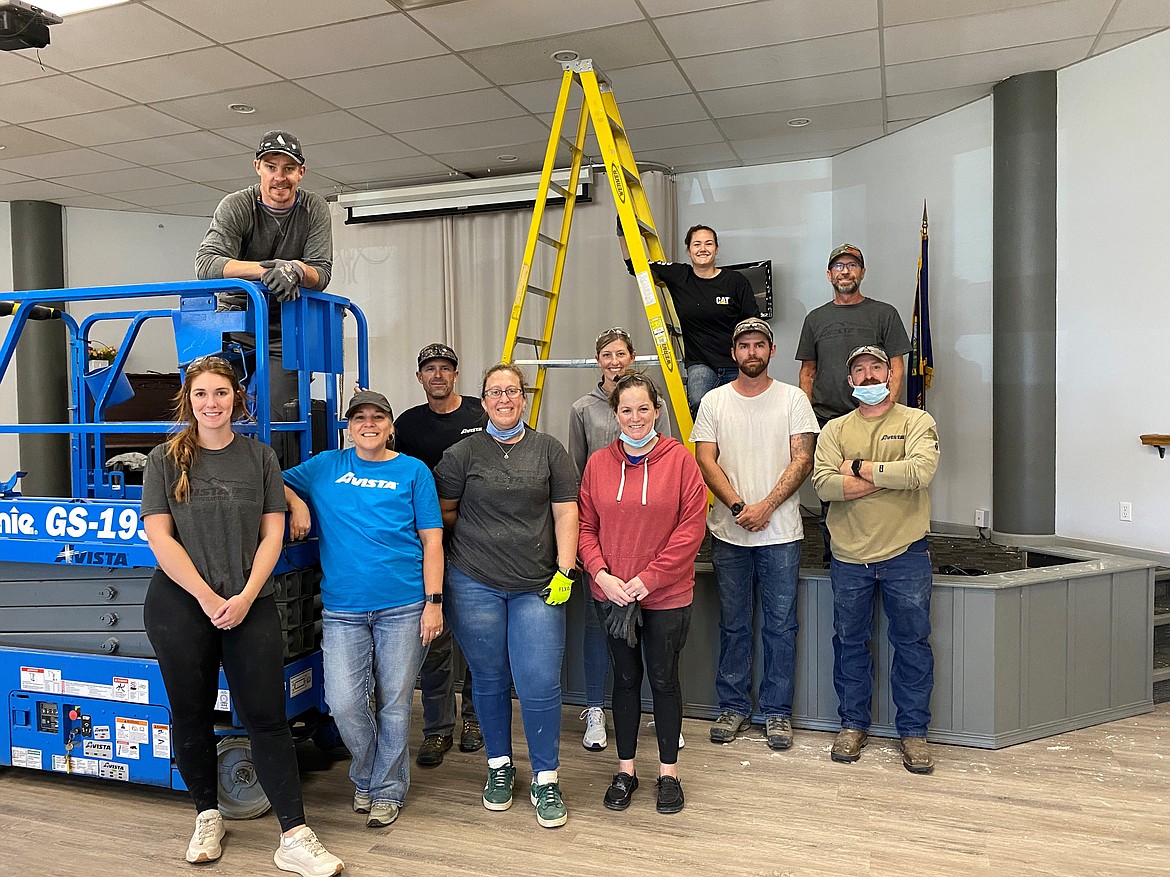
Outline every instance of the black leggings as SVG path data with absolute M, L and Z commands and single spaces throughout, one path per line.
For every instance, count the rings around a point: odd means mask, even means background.
M 171 708 L 173 744 L 177 765 L 198 812 L 218 807 L 218 764 L 214 728 L 219 666 L 222 662 L 229 685 L 232 703 L 248 733 L 258 778 L 285 832 L 305 823 L 295 746 L 285 712 L 282 639 L 274 596 L 257 599 L 241 624 L 228 632 L 215 628 L 201 609 L 197 600 L 160 570 L 154 573 L 144 604 L 145 629 L 156 654 Z
M 688 635 L 692 606 L 661 610 L 642 610 L 642 626 L 639 634 L 640 648 L 627 646 L 626 640 L 607 635 L 606 642 L 612 658 L 614 673 L 612 706 L 615 733 L 619 760 L 635 759 L 641 712 L 641 690 L 644 665 L 651 689 L 660 763 L 669 765 L 677 762 L 679 736 L 682 722 L 682 701 L 678 667 L 680 654 Z

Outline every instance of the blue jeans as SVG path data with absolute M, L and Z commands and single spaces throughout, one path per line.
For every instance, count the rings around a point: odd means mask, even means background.
M 874 564 L 851 564 L 832 558 L 830 570 L 834 599 L 834 683 L 839 699 L 839 713 L 843 727 L 866 731 L 870 728 L 873 675 L 873 660 L 868 644 L 873 631 L 875 593 L 880 589 L 892 651 L 891 691 L 896 708 L 896 730 L 901 737 L 925 737 L 930 719 L 929 702 L 933 686 L 933 655 L 929 641 L 932 570 L 927 541 L 924 537 L 908 547 L 900 556 Z
M 511 690 L 513 683 L 519 698 L 525 735 L 533 772 L 558 769 L 561 716 L 561 674 L 565 641 L 565 606 L 549 606 L 537 592 L 507 592 L 475 580 L 456 567 L 449 566 L 445 605 L 448 619 L 473 674 L 473 694 L 488 758 L 512 755 L 512 713 Z
M 700 401 L 706 393 L 715 388 L 733 382 L 738 374 L 738 368 L 733 367 L 729 368 L 714 369 L 704 364 L 693 364 L 687 366 L 685 379 L 687 398 L 692 417 L 697 413 Z
M 605 701 L 607 677 L 610 669 L 610 657 L 607 645 L 607 632 L 603 627 L 599 612 L 599 604 L 591 597 L 588 574 L 583 574 L 579 590 L 583 596 L 584 627 L 583 632 L 583 670 L 585 685 L 587 707 L 604 707 Z
M 352 754 L 350 777 L 357 791 L 367 792 L 373 801 L 403 804 L 409 785 L 409 760 L 408 747 L 414 686 L 426 652 L 420 636 L 420 621 L 424 603 L 420 602 L 372 612 L 347 612 L 323 610 L 324 693 L 342 739 Z M 370 694 L 376 694 L 377 715 L 371 711 Z
M 712 562 L 716 575 L 720 604 L 720 651 L 716 687 L 720 709 L 747 716 L 752 716 L 753 617 L 756 606 L 760 608 L 763 664 L 759 695 L 759 711 L 766 717 L 792 715 L 798 622 L 796 611 L 798 572 L 802 545 L 801 541 L 752 547 L 735 545 L 713 537 L 712 544 Z

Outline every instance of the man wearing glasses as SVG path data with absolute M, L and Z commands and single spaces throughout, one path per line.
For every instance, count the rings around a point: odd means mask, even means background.
M 870 345 L 881 347 L 889 356 L 889 396 L 896 401 L 901 397 L 905 367 L 904 357 L 911 347 L 904 325 L 896 309 L 887 303 L 864 297 L 860 290 L 865 274 L 865 262 L 861 250 L 853 244 L 843 244 L 833 249 L 828 258 L 827 277 L 833 289 L 833 300 L 807 313 L 794 358 L 800 361 L 799 386 L 811 402 L 819 425 L 823 428 L 828 421 L 849 413 L 857 407 L 848 379 L 848 371 L 844 364 L 854 349 Z M 820 526 L 824 542 L 823 562 L 827 568 L 830 558 L 830 538 L 825 522 L 827 503 L 822 503 Z

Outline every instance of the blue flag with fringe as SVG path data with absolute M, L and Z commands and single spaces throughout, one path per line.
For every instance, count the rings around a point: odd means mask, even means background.
M 920 235 L 920 253 L 918 265 L 917 281 L 912 321 L 910 358 L 907 383 L 907 402 L 909 406 L 925 410 L 927 392 L 930 388 L 934 369 L 929 313 L 928 282 L 928 223 L 925 200 Z

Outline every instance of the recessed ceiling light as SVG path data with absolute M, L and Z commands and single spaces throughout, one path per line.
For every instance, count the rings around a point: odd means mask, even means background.
M 568 63 L 578 60 L 580 57 L 579 53 L 570 49 L 554 51 L 551 55 L 552 60 L 562 63 Z
M 509 163 L 518 161 L 518 157 L 513 154 L 502 154 L 497 156 L 497 160 L 503 162 Z
M 48 0 L 46 6 L 50 7 L 50 11 L 61 16 L 66 16 L 71 14 L 119 5 L 129 1 L 127 0 Z
M 808 118 L 799 117 L 788 120 L 787 124 L 791 127 L 797 128 L 804 127 L 810 124 L 811 120 Z
M 251 114 L 256 112 L 256 108 L 250 105 L 241 103 L 232 103 L 228 105 L 228 109 L 234 112 L 242 114 Z

